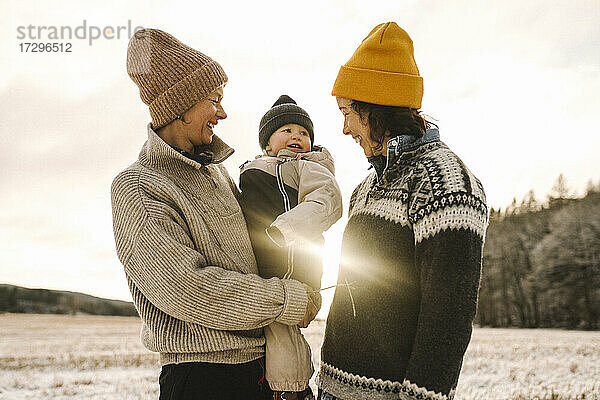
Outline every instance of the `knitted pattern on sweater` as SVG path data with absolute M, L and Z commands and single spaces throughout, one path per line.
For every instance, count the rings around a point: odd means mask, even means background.
M 134 303 L 142 320 L 142 343 L 151 351 L 160 352 L 161 364 L 197 361 L 236 364 L 255 360 L 264 354 L 263 327 L 275 321 L 291 325 L 300 322 L 306 309 L 307 297 L 303 285 L 298 281 L 260 278 L 242 213 L 234 194 L 235 186 L 221 164 L 202 165 L 176 152 L 148 126 L 148 140 L 140 152 L 138 161 L 117 175 L 112 186 L 113 225 L 118 256 L 123 265 Z M 214 153 L 214 163 L 220 163 L 234 151 L 215 136 L 209 150 Z
M 442 142 L 435 140 L 405 151 L 385 170 L 380 180 L 374 171 L 356 188 L 351 198 L 348 224 L 344 233 L 338 283 L 353 282 L 352 291 L 357 315 L 354 319 L 352 301 L 346 287 L 338 287 L 329 313 L 322 353 L 322 362 L 317 384 L 325 391 L 345 400 L 370 399 L 410 399 L 443 400 L 452 398 L 462 363 L 462 359 L 470 338 L 476 306 L 483 244 L 487 223 L 487 208 L 482 185 L 455 154 Z

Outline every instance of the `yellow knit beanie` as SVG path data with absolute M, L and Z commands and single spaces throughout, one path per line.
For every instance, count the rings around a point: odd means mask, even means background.
M 420 109 L 423 92 L 423 80 L 419 73 L 414 57 L 413 42 L 407 33 L 394 22 L 388 22 L 377 25 L 362 42 L 353 55 L 340 69 L 332 91 L 332 95 L 375 104 L 406 107 Z

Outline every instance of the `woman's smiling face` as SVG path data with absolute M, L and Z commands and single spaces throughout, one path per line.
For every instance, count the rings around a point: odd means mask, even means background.
M 223 88 L 219 87 L 212 92 L 204 99 L 197 103 L 184 114 L 185 121 L 190 121 L 186 125 L 189 141 L 196 146 L 206 145 L 212 143 L 214 126 L 218 124 L 218 121 L 227 117 L 227 115 L 222 107 L 221 102 L 223 95 Z
M 374 149 L 378 147 L 378 143 L 372 141 L 370 136 L 368 122 L 364 121 L 361 117 L 352 107 L 352 100 L 347 98 L 340 97 L 336 97 L 336 99 L 338 106 L 344 117 L 343 135 L 351 135 L 353 139 L 363 148 L 364 154 L 368 157 L 375 155 L 377 153 Z

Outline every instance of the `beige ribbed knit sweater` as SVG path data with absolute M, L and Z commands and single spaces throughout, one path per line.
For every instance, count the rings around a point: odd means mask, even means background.
M 123 265 L 133 299 L 142 320 L 142 342 L 149 350 L 160 352 L 161 365 L 194 361 L 225 363 L 243 363 L 259 358 L 264 354 L 263 327 L 275 321 L 290 325 L 298 323 L 306 312 L 307 296 L 302 284 L 294 280 L 264 279 L 257 276 L 257 268 L 244 218 L 233 192 L 235 187 L 224 167 L 218 164 L 234 152 L 215 135 L 211 149 L 215 154 L 215 163 L 204 166 L 178 153 L 162 140 L 149 126 L 148 139 L 140 153 L 139 160 L 120 173 L 112 184 L 113 225 L 118 256 Z

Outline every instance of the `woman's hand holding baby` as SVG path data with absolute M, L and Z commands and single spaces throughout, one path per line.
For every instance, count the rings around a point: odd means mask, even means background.
M 305 289 L 308 297 L 308 300 L 306 312 L 302 320 L 297 324 L 301 328 L 307 328 L 310 322 L 314 319 L 318 313 L 320 309 L 322 301 L 321 295 L 319 291 L 314 289 L 308 285 L 304 284 Z

